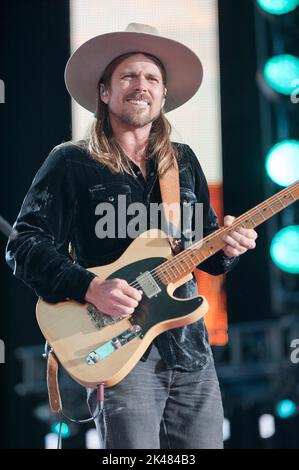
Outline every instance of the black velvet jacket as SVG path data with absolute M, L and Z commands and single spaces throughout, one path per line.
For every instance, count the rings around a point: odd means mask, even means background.
M 6 253 L 6 260 L 13 270 L 15 276 L 23 281 L 35 291 L 37 295 L 49 302 L 56 302 L 69 298 L 83 303 L 87 289 L 94 275 L 84 268 L 103 265 L 116 260 L 132 242 L 132 238 L 97 238 L 95 228 L 99 217 L 94 211 L 99 202 L 111 202 L 117 206 L 118 202 L 117 194 L 126 194 L 128 202 L 142 202 L 148 206 L 152 202 L 161 202 L 156 160 L 150 158 L 147 162 L 147 177 L 146 182 L 137 165 L 132 164 L 136 177 L 126 174 L 113 174 L 109 169 L 93 159 L 80 140 L 79 145 L 69 142 L 60 144 L 52 150 L 35 177 L 26 197 L 14 226 L 18 234 L 14 239 L 9 240 Z M 202 319 L 194 324 L 164 332 L 154 340 L 168 367 L 189 370 L 205 367 L 211 356 L 205 325 Z M 207 182 L 197 158 L 187 145 L 175 144 L 179 152 L 181 199 L 182 203 L 203 202 L 203 236 L 219 228 L 217 218 L 210 205 Z M 237 258 L 228 258 L 220 251 L 201 264 L 199 268 L 211 274 L 216 275 L 229 271 L 237 263 Z M 196 280 L 192 280 L 177 289 L 174 295 L 183 298 L 197 294 Z M 74 262 L 68 254 L 69 241 L 72 245 Z M 191 244 L 186 235 L 183 239 L 183 249 Z M 194 217 L 190 215 L 190 230 L 194 224 Z M 146 360 L 147 354 L 142 359 Z

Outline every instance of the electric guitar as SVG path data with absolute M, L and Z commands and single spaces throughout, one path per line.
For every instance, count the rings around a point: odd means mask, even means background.
M 91 304 L 82 304 L 69 300 L 53 304 L 47 303 L 40 299 L 37 304 L 37 319 L 41 330 L 62 365 L 74 380 L 86 387 L 96 387 L 99 383 L 109 387 L 117 384 L 133 369 L 155 337 L 167 330 L 194 323 L 206 314 L 209 305 L 204 297 L 196 296 L 186 299 L 176 298 L 173 294 L 176 288 L 191 279 L 195 267 L 224 247 L 223 235 L 239 227 L 254 228 L 297 200 L 299 196 L 299 180 L 236 219 L 230 227 L 222 227 L 173 257 L 167 236 L 157 228 L 145 232 L 134 240 L 118 260 L 105 266 L 88 269 L 103 279 L 123 278 L 132 286 L 143 290 L 142 299 L 132 315 L 125 318 L 114 318 L 101 312 Z

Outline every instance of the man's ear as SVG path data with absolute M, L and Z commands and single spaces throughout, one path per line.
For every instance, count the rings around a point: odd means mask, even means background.
M 164 96 L 161 107 L 162 109 L 165 103 L 167 90 L 165 87 L 164 92 Z
M 100 84 L 100 98 L 106 105 L 108 102 L 108 97 L 109 93 L 104 84 Z

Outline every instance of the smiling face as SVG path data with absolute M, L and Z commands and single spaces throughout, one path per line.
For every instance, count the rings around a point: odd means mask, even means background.
M 148 57 L 142 54 L 135 54 L 127 58 L 117 65 L 112 75 L 110 85 L 105 87 L 106 94 L 101 94 L 102 101 L 107 104 L 110 117 L 113 120 L 124 123 L 135 128 L 146 126 L 155 120 L 159 116 L 164 103 L 164 98 L 166 90 L 160 69 L 156 63 Z

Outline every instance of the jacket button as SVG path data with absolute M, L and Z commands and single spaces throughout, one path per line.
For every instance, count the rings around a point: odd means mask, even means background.
M 108 200 L 109 198 L 109 201 L 112 201 L 110 202 L 114 201 L 114 196 L 109 196 Z

